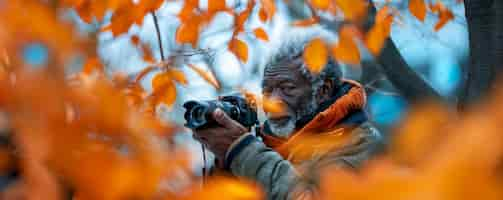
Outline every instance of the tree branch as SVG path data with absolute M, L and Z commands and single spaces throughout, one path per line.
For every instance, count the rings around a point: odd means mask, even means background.
M 165 60 L 163 47 L 162 45 L 162 41 L 161 37 L 160 30 L 157 17 L 154 10 L 153 12 L 152 10 L 151 14 L 153 18 L 156 31 L 157 35 L 157 37 L 159 45 L 161 57 L 162 62 L 163 61 Z

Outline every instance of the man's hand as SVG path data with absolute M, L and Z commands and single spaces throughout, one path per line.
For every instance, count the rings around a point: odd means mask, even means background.
M 237 139 L 248 131 L 247 129 L 237 122 L 233 120 L 228 116 L 220 109 L 216 109 L 213 113 L 213 117 L 219 125 L 212 127 L 198 130 L 194 130 L 193 137 L 202 143 L 210 149 L 215 155 L 217 159 L 221 162 L 225 159 L 225 155 L 231 144 Z

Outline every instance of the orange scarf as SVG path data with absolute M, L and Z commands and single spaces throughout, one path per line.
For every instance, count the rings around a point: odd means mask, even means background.
M 350 83 L 353 87 L 348 92 L 339 98 L 325 110 L 317 115 L 307 124 L 300 130 L 291 135 L 290 137 L 285 139 L 266 134 L 262 134 L 263 141 L 268 146 L 274 149 L 284 157 L 293 162 L 300 161 L 307 159 L 338 147 L 343 147 L 355 143 L 358 138 L 350 134 L 350 127 L 340 127 L 340 121 L 353 112 L 362 109 L 365 105 L 366 101 L 366 97 L 364 89 L 360 84 L 355 81 L 347 80 L 342 80 L 346 83 Z

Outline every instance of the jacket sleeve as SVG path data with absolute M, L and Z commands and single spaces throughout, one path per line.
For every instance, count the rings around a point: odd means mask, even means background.
M 370 127 L 366 127 L 358 130 L 365 133 L 360 143 L 349 148 L 330 152 L 324 156 L 312 159 L 310 162 L 303 163 L 295 169 L 292 164 L 273 149 L 269 148 L 252 134 L 246 135 L 237 140 L 230 148 L 226 156 L 225 163 L 225 167 L 235 175 L 257 181 L 262 187 L 267 196 L 267 199 L 274 200 L 297 199 L 311 199 L 316 196 L 320 177 L 318 173 L 322 167 L 331 166 L 353 168 L 357 168 L 362 161 L 368 159 L 371 150 L 378 140 L 379 133 Z M 297 169 L 303 170 L 301 173 Z
M 254 136 L 250 134 L 239 139 L 231 148 L 226 157 L 226 166 L 234 175 L 251 179 L 256 181 L 263 186 L 262 187 L 267 196 L 267 199 L 272 199 L 276 200 L 283 199 L 289 199 L 288 194 L 292 185 L 292 180 L 297 176 L 293 165 L 272 149 L 267 147 L 259 140 Z

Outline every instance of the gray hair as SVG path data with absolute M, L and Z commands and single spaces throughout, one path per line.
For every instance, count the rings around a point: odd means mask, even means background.
M 276 44 L 269 56 L 265 64 L 265 68 L 274 67 L 280 64 L 297 59 L 302 58 L 305 46 L 313 39 L 320 38 L 327 42 L 332 43 L 336 40 L 336 36 L 333 34 L 322 28 L 315 26 L 316 27 L 302 28 L 298 27 L 288 28 L 282 36 L 278 39 L 279 43 Z M 307 66 L 303 63 L 299 69 L 304 76 L 310 80 L 313 90 L 315 96 L 319 89 L 323 84 L 326 79 L 333 79 L 336 85 L 340 84 L 340 78 L 342 77 L 342 73 L 337 63 L 330 57 L 329 61 L 320 73 L 316 74 L 311 73 Z

